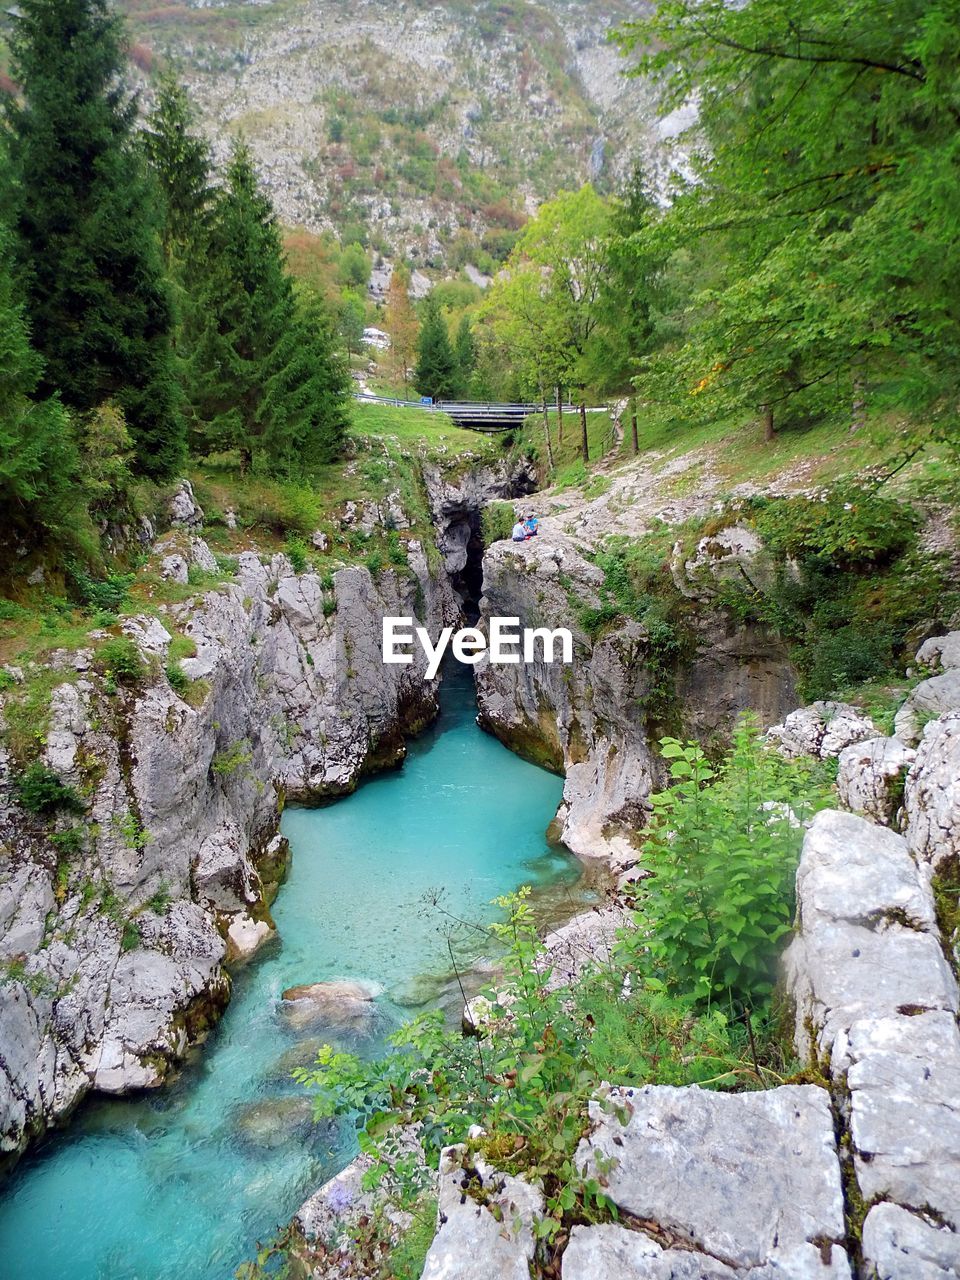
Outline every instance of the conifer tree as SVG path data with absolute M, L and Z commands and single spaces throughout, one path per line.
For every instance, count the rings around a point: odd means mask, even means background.
M 457 366 L 446 323 L 437 302 L 431 298 L 425 302 L 424 315 L 417 343 L 417 362 L 414 374 L 414 383 L 421 395 L 429 396 L 436 400 L 450 399 L 456 394 Z
M 7 97 L 5 110 L 13 183 L 13 218 L 17 252 L 24 281 L 27 319 L 45 366 L 37 392 L 42 399 L 59 389 L 66 404 L 82 413 L 115 398 L 130 426 L 140 473 L 159 479 L 170 477 L 183 457 L 183 429 L 177 410 L 171 351 L 172 308 L 163 273 L 152 190 L 134 134 L 136 106 L 122 86 L 123 52 L 122 29 L 104 0 L 24 0 L 13 15 L 10 39 L 13 77 L 21 87 L 22 98 Z
M 259 187 L 248 146 L 238 141 L 228 166 L 225 187 L 214 208 L 206 249 L 208 265 L 184 324 L 190 355 L 186 376 L 194 431 L 203 449 L 236 449 L 245 469 L 252 466 L 275 475 L 306 472 L 337 455 L 347 426 L 345 403 L 348 374 L 334 353 L 329 323 L 316 304 L 299 311 L 291 277 L 285 267 L 281 240 L 270 201 Z
M 464 314 L 458 328 L 454 348 L 457 377 L 457 395 L 466 396 L 469 392 L 472 377 L 477 363 L 477 349 L 469 317 Z
M 167 259 L 186 256 L 184 251 L 197 243 L 204 228 L 212 197 L 210 181 L 211 166 L 209 147 L 205 139 L 197 134 L 195 114 L 184 87 L 172 75 L 165 75 L 159 83 L 156 102 L 142 135 L 145 152 L 161 192 L 163 210 L 162 239 Z
M 14 532 L 36 536 L 38 525 L 57 535 L 72 518 L 76 492 L 75 485 L 78 461 L 68 414 L 56 397 L 34 399 L 41 376 L 42 362 L 31 347 L 22 310 L 15 297 L 8 238 L 0 234 L 0 513 L 0 542 L 6 542 Z

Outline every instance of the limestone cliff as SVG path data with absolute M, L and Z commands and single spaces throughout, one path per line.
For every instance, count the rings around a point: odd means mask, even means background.
M 0 994 L 0 1145 L 9 1154 L 70 1110 L 90 1088 L 113 1093 L 157 1084 L 217 1015 L 230 995 L 223 961 L 270 936 L 270 889 L 282 875 L 285 851 L 277 830 L 283 795 L 311 801 L 350 790 L 365 771 L 400 760 L 406 734 L 421 728 L 437 711 L 436 684 L 425 680 L 422 655 L 410 666 L 382 667 L 380 659 L 380 617 L 385 613 L 416 615 L 434 633 L 459 610 L 445 578 L 430 575 L 423 549 L 411 542 L 409 572 L 388 570 L 373 578 L 365 568 L 341 568 L 328 591 L 314 573 L 296 575 L 283 555 L 264 563 L 252 552 L 239 556 L 234 580 L 153 617 L 134 618 L 123 625 L 143 656 L 147 678 L 127 686 L 102 670 L 93 650 L 60 655 L 43 752 L 43 762 L 82 798 L 83 814 L 50 818 L 28 813 L 17 800 L 17 762 L 0 752 Z M 190 684 L 178 693 L 164 673 L 172 634 L 178 631 L 194 643 L 196 654 L 179 663 Z M 182 534 L 164 545 L 165 558 L 213 559 L 200 537 Z

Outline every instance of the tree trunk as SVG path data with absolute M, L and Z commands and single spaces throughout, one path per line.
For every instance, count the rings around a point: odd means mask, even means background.
M 775 432 L 774 413 L 772 405 L 768 404 L 761 405 L 761 413 L 764 431 L 764 442 L 772 442 L 775 438 Z
M 563 442 L 563 418 L 562 395 L 562 387 L 558 384 L 556 388 L 556 404 L 558 416 L 558 445 L 562 446 Z
M 633 456 L 637 456 L 639 452 L 638 427 L 638 416 L 635 398 L 631 407 L 631 443 Z
M 555 467 L 549 422 L 549 415 L 546 396 L 543 388 L 541 388 L 543 423 L 547 455 L 549 468 L 551 473 L 554 471 Z
M 582 458 L 585 464 L 589 462 L 589 444 L 587 422 L 586 408 L 582 388 L 579 408 L 581 431 L 581 448 Z
M 856 432 L 866 425 L 867 414 L 866 384 L 862 366 L 858 364 L 854 367 L 850 431 L 851 434 Z

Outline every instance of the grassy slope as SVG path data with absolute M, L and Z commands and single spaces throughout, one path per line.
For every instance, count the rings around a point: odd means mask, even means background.
M 291 540 L 303 545 L 310 565 L 323 573 L 344 563 L 404 563 L 403 543 L 407 537 L 419 537 L 431 548 L 429 514 L 419 478 L 418 459 L 425 458 L 455 470 L 500 455 L 503 442 L 457 428 L 444 414 L 353 403 L 350 457 L 325 469 L 315 483 L 307 485 L 279 482 L 255 476 L 241 477 L 229 456 L 197 462 L 189 473 L 206 516 L 205 537 L 218 555 L 230 555 L 253 548 L 268 554 L 281 549 Z M 67 597 L 58 564 L 44 564 L 45 581 L 10 600 L 0 599 L 0 663 L 44 662 L 55 649 L 73 650 L 91 645 L 89 631 L 98 626 L 114 626 L 123 615 L 157 611 L 160 606 L 183 600 L 230 578 L 226 561 L 223 575 L 193 574 L 187 587 L 166 581 L 149 565 L 139 568 L 124 605 L 114 614 L 76 606 Z M 382 532 L 368 539 L 355 530 L 341 530 L 340 518 L 347 502 L 379 502 L 396 490 L 413 526 L 393 537 Z M 322 529 L 331 541 L 328 552 L 316 555 L 308 540 L 314 529 Z M 163 493 L 150 493 L 146 505 L 149 510 L 162 504 Z M 237 515 L 237 528 L 229 530 L 224 518 L 229 509 Z

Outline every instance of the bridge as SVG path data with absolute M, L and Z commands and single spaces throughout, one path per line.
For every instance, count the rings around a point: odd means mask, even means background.
M 452 402 L 439 401 L 430 403 L 358 393 L 354 397 L 359 403 L 378 404 L 404 408 L 412 408 L 443 413 L 450 417 L 457 426 L 472 430 L 488 433 L 506 432 L 520 426 L 526 417 L 543 412 L 544 405 L 532 403 L 499 403 L 462 401 Z M 563 412 L 571 414 L 578 412 L 576 406 L 564 405 Z

